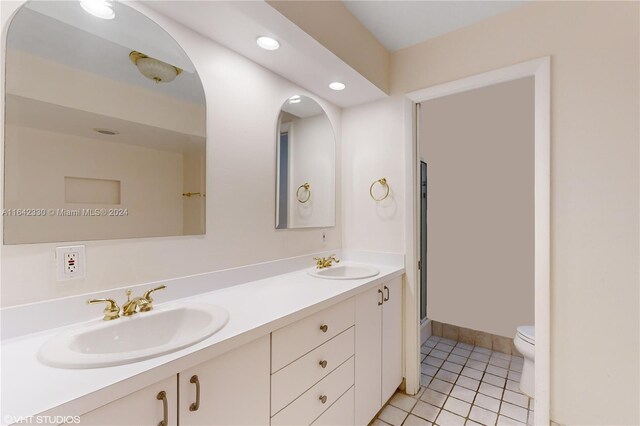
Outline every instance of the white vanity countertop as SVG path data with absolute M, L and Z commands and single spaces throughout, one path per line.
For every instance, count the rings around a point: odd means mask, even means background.
M 188 368 L 195 366 L 284 326 L 405 273 L 404 267 L 379 264 L 374 264 L 380 271 L 379 275 L 370 278 L 355 280 L 333 280 L 316 278 L 307 274 L 307 269 L 301 270 L 172 301 L 166 304 L 188 304 L 192 301 L 216 304 L 228 310 L 230 318 L 226 326 L 214 335 L 185 349 L 147 360 L 119 366 L 90 369 L 61 369 L 46 366 L 37 360 L 37 352 L 44 342 L 61 331 L 78 324 L 23 336 L 4 341 L 0 350 L 1 360 L 1 397 L 2 425 L 11 424 L 18 416 L 49 415 L 76 415 L 84 413 L 120 398 Z M 156 300 L 163 300 L 159 293 Z

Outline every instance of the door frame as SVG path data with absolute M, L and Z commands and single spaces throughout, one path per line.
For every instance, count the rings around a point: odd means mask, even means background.
M 417 103 L 526 77 L 534 77 L 534 228 L 534 291 L 536 339 L 535 350 L 535 402 L 536 424 L 549 425 L 550 419 L 550 229 L 550 56 L 544 57 L 407 93 L 404 100 L 405 147 L 407 201 L 406 218 L 406 268 L 408 289 L 405 302 L 406 388 L 408 393 L 418 393 L 420 377 L 420 330 L 418 281 L 419 239 L 419 172 L 420 162 L 417 136 L 418 126 Z

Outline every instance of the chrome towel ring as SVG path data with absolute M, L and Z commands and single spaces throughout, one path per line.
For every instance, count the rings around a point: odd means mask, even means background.
M 370 187 L 370 195 L 372 199 L 378 202 L 383 200 L 387 198 L 388 197 L 390 192 L 390 188 L 385 177 L 382 178 L 377 180 L 372 183 Z M 380 198 L 376 198 L 373 193 L 373 189 L 376 184 L 377 183 L 381 185 L 385 188 L 385 192 L 383 196 Z
M 296 196 L 297 200 L 301 203 L 305 203 L 309 201 L 311 197 L 310 183 L 305 183 L 299 187 L 298 188 L 296 192 Z M 306 198 L 302 199 L 301 198 L 301 191 L 300 193 L 301 188 L 305 190 L 307 194 Z

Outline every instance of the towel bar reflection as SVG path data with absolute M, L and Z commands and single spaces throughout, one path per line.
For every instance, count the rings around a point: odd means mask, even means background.
M 301 203 L 305 203 L 308 202 L 311 197 L 310 183 L 305 183 L 299 187 L 298 188 L 296 192 L 296 196 L 297 200 Z M 306 198 L 302 199 L 301 200 L 301 195 L 300 190 L 302 189 L 306 190 L 307 196 Z
M 199 196 L 204 197 L 207 195 L 199 192 L 185 192 L 187 193 L 182 193 L 182 196 L 186 197 Z
M 370 195 L 373 200 L 378 201 L 376 202 L 382 201 L 387 198 L 390 192 L 390 188 L 385 177 L 382 178 L 377 180 L 372 183 L 370 187 Z M 373 191 L 374 187 L 377 183 L 384 187 L 385 191 L 384 195 L 380 198 L 376 198 L 374 195 Z

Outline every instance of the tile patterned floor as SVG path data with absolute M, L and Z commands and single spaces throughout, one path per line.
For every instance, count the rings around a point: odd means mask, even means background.
M 409 396 L 401 392 L 396 393 L 370 425 L 375 426 L 401 426 L 435 425 L 442 426 L 473 425 L 534 425 L 533 400 L 520 392 L 519 381 L 524 358 L 509 355 L 439 337 L 431 336 L 421 348 L 422 365 L 421 388 L 417 395 Z

